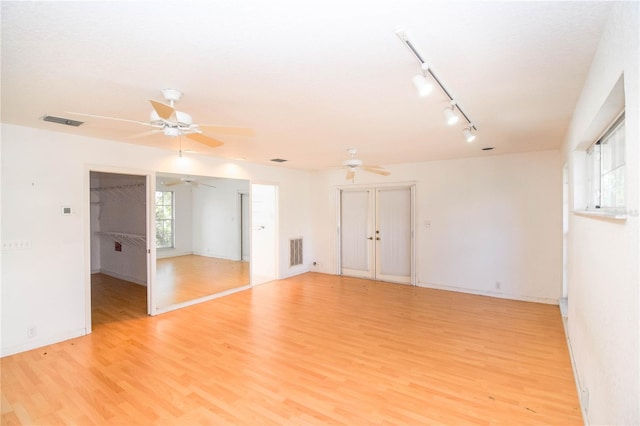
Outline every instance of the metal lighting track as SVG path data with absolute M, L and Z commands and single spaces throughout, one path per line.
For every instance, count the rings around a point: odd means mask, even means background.
M 426 71 L 438 85 L 446 96 L 448 97 L 454 107 L 456 108 L 469 124 L 470 128 L 477 130 L 476 126 L 473 123 L 441 81 L 432 70 L 421 56 L 408 38 L 404 30 L 397 30 L 396 34 L 403 43 L 421 64 L 419 65 L 427 65 Z

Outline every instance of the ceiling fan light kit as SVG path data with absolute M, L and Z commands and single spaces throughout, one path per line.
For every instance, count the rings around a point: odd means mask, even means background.
M 450 101 L 451 106 L 444 110 L 445 117 L 447 125 L 453 125 L 459 121 L 456 109 L 468 123 L 468 127 L 463 132 L 464 136 L 467 142 L 471 142 L 475 139 L 476 135 L 471 132 L 477 131 L 477 127 L 472 122 L 468 116 L 453 97 L 450 92 L 427 64 L 418 52 L 404 30 L 400 29 L 395 32 L 398 37 L 420 63 L 422 73 L 413 77 L 413 83 L 420 96 L 425 96 L 432 91 L 426 88 L 429 83 L 426 77 L 430 76 L 433 81 L 437 84 Z

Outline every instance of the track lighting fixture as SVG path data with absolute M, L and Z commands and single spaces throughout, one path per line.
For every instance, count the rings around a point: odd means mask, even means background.
M 450 93 L 433 71 L 426 63 L 408 38 L 407 34 L 402 30 L 397 30 L 396 34 L 403 43 L 420 63 L 422 73 L 413 77 L 413 83 L 421 96 L 426 96 L 432 89 L 426 89 L 427 86 L 431 86 L 426 77 L 430 77 L 440 88 L 450 101 L 451 106 L 445 109 L 444 113 L 448 125 L 452 125 L 458 122 L 459 118 L 456 109 L 467 122 L 468 126 L 463 132 L 467 142 L 473 141 L 476 136 L 472 131 L 477 131 L 477 128 Z
M 467 142 L 470 143 L 474 141 L 476 137 L 474 133 L 472 132 L 471 128 L 466 128 L 463 130 L 463 134 Z
M 423 63 L 421 67 L 422 69 L 422 73 L 418 74 L 413 77 L 413 83 L 420 96 L 423 97 L 427 96 L 433 89 L 433 86 L 426 78 L 428 70 L 428 65 Z
M 455 112 L 455 102 L 452 101 L 451 106 L 445 109 L 444 112 L 445 117 L 447 126 L 448 125 L 453 125 L 457 123 L 459 119 Z

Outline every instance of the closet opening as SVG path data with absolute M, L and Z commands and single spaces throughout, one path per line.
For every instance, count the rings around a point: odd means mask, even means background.
M 89 314 L 91 328 L 98 327 L 102 324 L 145 316 L 149 314 L 149 276 L 148 272 L 149 252 L 147 244 L 148 229 L 147 176 L 90 171 L 89 182 L 90 217 L 90 285 L 91 293 Z

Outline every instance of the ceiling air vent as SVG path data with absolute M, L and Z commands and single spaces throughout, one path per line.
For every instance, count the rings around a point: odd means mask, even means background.
M 44 121 L 52 122 L 65 125 L 73 126 L 77 127 L 84 123 L 85 122 L 58 117 L 45 115 L 43 118 Z
M 289 160 L 279 158 L 276 158 L 269 160 L 273 162 L 282 163 L 287 161 Z

